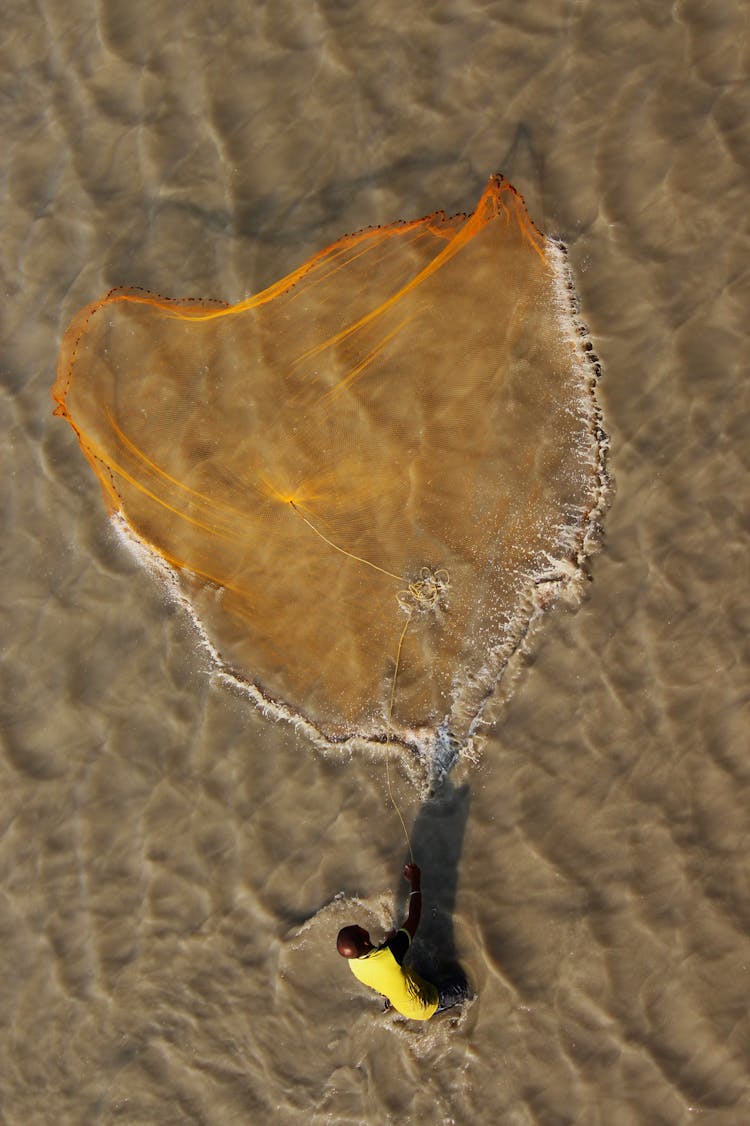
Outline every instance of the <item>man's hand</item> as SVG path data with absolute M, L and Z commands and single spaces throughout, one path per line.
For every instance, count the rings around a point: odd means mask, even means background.
M 421 871 L 418 865 L 414 863 L 410 863 L 405 866 L 403 872 L 404 879 L 409 882 L 413 891 L 421 889 Z
M 404 867 L 403 876 L 410 884 L 412 889 L 409 899 L 409 908 L 407 918 L 403 925 L 413 940 L 420 919 L 422 898 L 421 891 L 421 870 L 415 863 L 409 863 Z

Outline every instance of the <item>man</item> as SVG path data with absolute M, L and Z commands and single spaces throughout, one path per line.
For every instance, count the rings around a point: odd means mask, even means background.
M 453 1006 L 466 999 L 469 994 L 466 980 L 455 975 L 436 985 L 423 979 L 410 968 L 401 965 L 415 935 L 421 916 L 421 871 L 414 863 L 405 865 L 403 876 L 411 885 L 408 915 L 398 932 L 389 936 L 381 946 L 374 947 L 366 930 L 356 925 L 346 926 L 339 931 L 337 942 L 338 952 L 349 961 L 350 969 L 361 982 L 385 996 L 393 1008 L 405 1017 L 416 1020 L 428 1020 L 435 1014 Z

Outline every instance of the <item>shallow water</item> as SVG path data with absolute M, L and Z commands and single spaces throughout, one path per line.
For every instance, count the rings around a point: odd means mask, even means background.
M 748 393 L 742 365 L 748 338 L 748 5 L 455 2 L 414 5 L 50 4 L 7 14 L 2 52 L 3 217 L 2 266 L 3 572 L 1 880 L 0 1113 L 7 1123 L 463 1122 L 496 1123 L 744 1123 L 750 1116 L 749 790 L 747 661 Z M 61 334 L 76 309 L 117 283 L 233 301 L 275 279 L 343 232 L 398 217 L 469 208 L 492 170 L 514 182 L 541 228 L 566 240 L 585 319 L 605 366 L 602 394 L 617 488 L 583 607 L 549 612 L 494 719 L 482 761 L 457 767 L 450 803 L 423 811 L 416 830 L 427 889 L 427 938 L 453 945 L 479 995 L 462 1017 L 413 1028 L 382 1014 L 341 965 L 331 941 L 351 912 L 382 922 L 389 918 L 404 850 L 402 830 L 388 802 L 382 760 L 323 758 L 290 729 L 269 723 L 214 679 L 184 615 L 121 547 L 70 430 L 52 417 L 49 395 Z M 407 822 L 419 816 L 419 788 L 400 770 L 393 783 Z

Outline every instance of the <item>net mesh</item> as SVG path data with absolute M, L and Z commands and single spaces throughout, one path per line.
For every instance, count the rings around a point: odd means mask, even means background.
M 302 717 L 323 741 L 384 738 L 397 643 L 407 616 L 391 722 L 395 739 L 421 745 L 442 722 L 465 740 L 499 671 L 531 591 L 553 558 L 578 556 L 602 488 L 592 372 L 573 324 L 560 250 L 536 230 L 515 190 L 500 177 L 492 177 L 473 215 L 447 219 L 441 214 L 344 237 L 276 284 L 237 305 L 170 301 L 144 292 L 117 290 L 80 312 L 64 338 L 54 396 L 101 482 L 110 510 L 121 515 L 138 538 L 174 568 L 222 663 L 281 714 Z

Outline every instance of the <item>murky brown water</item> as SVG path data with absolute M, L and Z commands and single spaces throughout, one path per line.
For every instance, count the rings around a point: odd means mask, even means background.
M 49 4 L 7 12 L 2 50 L 2 378 L 3 566 L 1 884 L 0 1116 L 9 1123 L 425 1123 L 742 1124 L 750 1118 L 750 861 L 747 641 L 748 293 L 749 35 L 746 3 L 456 4 Z M 398 1024 L 357 988 L 331 943 L 342 921 L 389 918 L 403 860 L 403 833 L 387 800 L 382 760 L 323 758 L 291 729 L 271 724 L 213 679 L 185 616 L 124 550 L 107 522 L 96 483 L 48 399 L 61 335 L 73 312 L 115 283 L 234 301 L 289 270 L 342 232 L 404 216 L 470 208 L 491 170 L 516 184 L 541 228 L 567 240 L 585 319 L 605 364 L 604 399 L 617 489 L 585 605 L 550 612 L 495 719 L 482 762 L 459 766 L 450 803 L 420 812 L 419 790 L 399 771 L 394 784 L 425 869 L 427 937 L 454 947 L 479 994 L 458 1023 Z

